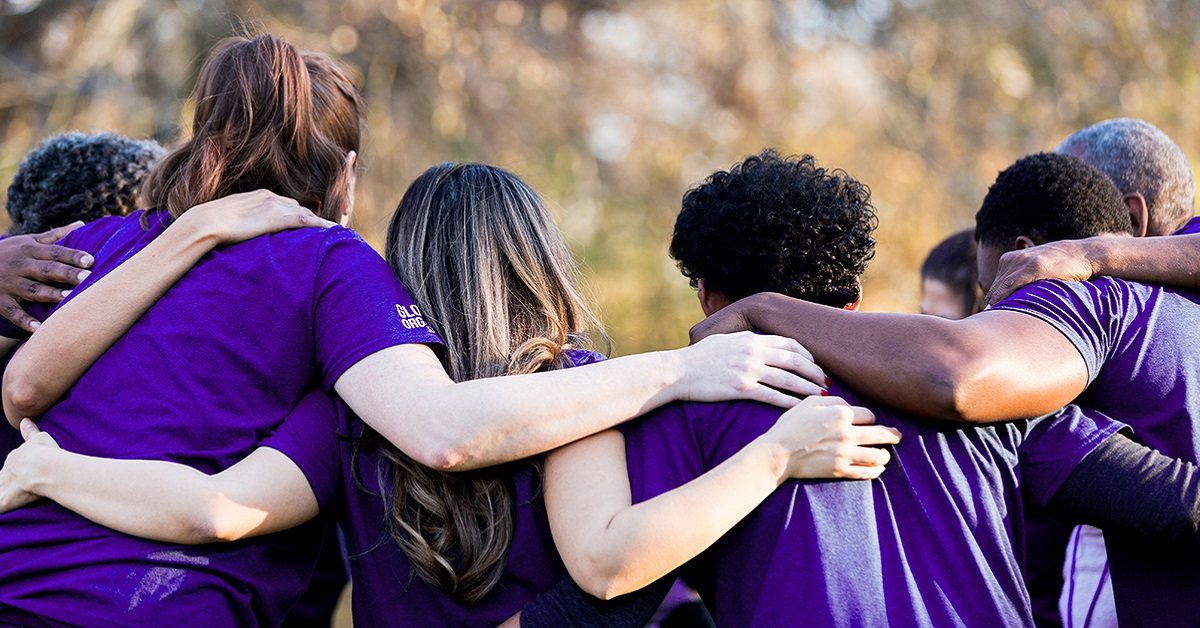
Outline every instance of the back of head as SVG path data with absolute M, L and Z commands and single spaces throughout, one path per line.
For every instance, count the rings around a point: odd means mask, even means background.
M 669 251 L 694 288 L 702 278 L 708 290 L 719 292 L 732 301 L 763 291 L 779 292 L 800 299 L 837 307 L 853 303 L 861 297 L 860 278 L 874 254 L 875 241 L 872 235 L 878 223 L 868 187 L 841 170 L 829 170 L 818 166 L 811 154 L 784 158 L 771 149 L 712 175 L 685 193 Z
M 445 368 L 455 381 L 532 372 L 563 365 L 566 348 L 588 348 L 588 331 L 601 328 L 576 283 L 574 265 L 558 231 L 538 194 L 514 174 L 488 165 L 443 163 L 426 171 L 409 186 L 389 225 L 386 249 L 388 262 L 412 295 L 426 321 L 446 342 Z M 503 468 L 451 474 L 429 470 L 387 444 L 381 447 L 391 466 L 391 531 L 420 577 L 466 603 L 479 602 L 501 579 L 513 533 L 512 502 Z
M 1111 180 L 1100 171 L 1075 156 L 1052 153 L 1036 153 L 1022 158 L 1000 173 L 986 195 L 976 216 L 976 241 L 1009 250 L 1019 236 L 1028 237 L 1036 244 L 1068 239 L 1077 239 L 1108 234 L 1128 234 L 1131 228 L 1130 218 L 1121 194 Z
M 1104 121 L 1085 128 L 1069 136 L 1054 151 L 1076 156 L 1096 167 L 1109 177 L 1123 194 L 1140 193 L 1146 201 L 1148 214 L 1148 235 L 1169 235 L 1195 213 L 1196 188 L 1193 171 L 1184 151 L 1162 131 L 1150 123 L 1138 119 L 1123 118 Z
M 968 316 L 978 311 L 980 296 L 976 258 L 976 244 L 973 230 L 964 230 L 946 238 L 932 249 L 922 264 L 920 271 L 922 279 L 939 281 L 949 287 L 961 300 L 963 314 Z
M 263 188 L 294 199 L 324 218 L 336 220 L 349 198 L 351 186 L 346 153 L 359 150 L 362 104 L 350 78 L 329 58 L 318 53 L 304 52 L 273 36 L 264 34 L 251 38 L 229 38 L 217 45 L 203 64 L 195 90 L 195 110 L 191 137 L 162 161 L 147 181 L 145 191 L 147 205 L 166 208 L 177 217 L 190 207 L 229 194 Z
M 88 222 L 107 215 L 125 215 L 137 209 L 143 182 L 152 167 L 166 151 L 154 141 L 138 141 L 110 133 L 91 134 L 70 132 L 50 137 L 23 159 L 9 188 L 6 207 L 12 221 L 9 236 L 40 232 L 80 220 Z

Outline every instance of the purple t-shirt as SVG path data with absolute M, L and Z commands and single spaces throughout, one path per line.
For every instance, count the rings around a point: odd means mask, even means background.
M 303 229 L 260 237 L 209 253 L 90 368 L 72 390 L 40 420 L 65 450 L 109 458 L 165 460 L 185 464 L 209 474 L 225 469 L 262 445 L 291 438 L 286 419 L 314 386 L 329 390 L 348 366 L 381 349 L 405 343 L 439 343 L 383 260 L 353 232 L 336 226 L 330 229 Z M 319 543 L 320 523 L 243 542 L 181 547 L 136 539 L 89 522 L 55 504 L 44 501 L 0 516 L 0 603 L 58 621 L 94 626 L 188 625 L 198 617 L 216 625 L 275 625 L 304 589 Z M 127 217 L 107 217 L 72 232 L 62 244 L 91 253 L 97 261 L 93 273 L 75 295 L 145 246 L 164 230 L 169 222 L 164 212 L 147 214 L 148 230 L 142 229 L 140 212 Z M 303 442 L 280 446 L 297 460 L 307 450 Z M 0 324 L 0 334 L 22 336 L 14 326 Z M 296 460 L 308 474 L 320 465 Z
M 994 307 L 1033 315 L 1054 327 L 1074 344 L 1088 366 L 1089 386 L 1076 402 L 1102 412 L 1133 427 L 1133 439 L 1168 456 L 1196 463 L 1200 460 L 1200 294 L 1106 277 L 1087 282 L 1043 281 L 1025 287 Z M 1124 625 L 1191 625 L 1200 617 L 1200 556 L 1122 534 L 1105 531 L 1105 537 L 1119 621 Z
M 1073 406 L 1047 419 L 975 427 L 910 417 L 866 400 L 835 383 L 829 392 L 874 410 L 878 423 L 898 428 L 903 435 L 884 474 L 876 481 L 789 481 L 780 487 L 746 518 L 685 568 L 685 576 L 701 593 L 719 626 L 1012 626 L 1032 624 L 1030 604 L 1022 577 L 1023 536 L 1021 495 L 1022 467 L 1031 468 L 1026 488 L 1041 500 L 1050 498 L 1076 464 L 1122 426 L 1100 415 L 1085 415 Z M 783 410 L 751 402 L 671 404 L 623 427 L 633 502 L 638 503 L 682 485 L 720 464 L 775 424 Z
M 416 576 L 407 557 L 386 531 L 387 511 L 381 482 L 390 483 L 390 469 L 378 448 L 367 445 L 356 446 L 352 439 L 362 435 L 364 427 L 360 420 L 347 412 L 342 419 L 341 432 L 353 438 L 341 440 L 342 492 L 339 523 L 345 536 L 353 586 L 352 608 L 356 626 L 420 626 L 495 627 L 521 610 L 525 603 L 538 594 L 552 588 L 567 575 L 552 539 L 543 501 L 541 472 L 535 464 L 541 456 L 513 463 L 506 472 L 511 493 L 514 497 L 514 533 L 502 579 L 483 600 L 471 606 L 457 602 L 441 589 Z M 580 366 L 605 359 L 598 353 L 571 351 L 569 357 L 572 366 Z

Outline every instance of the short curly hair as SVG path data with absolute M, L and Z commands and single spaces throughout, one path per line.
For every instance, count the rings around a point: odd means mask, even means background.
M 154 141 L 138 141 L 110 133 L 93 134 L 69 132 L 50 137 L 23 159 L 8 191 L 6 207 L 12 221 L 8 234 L 15 235 L 40 232 L 79 220 L 90 221 L 108 215 L 125 215 L 137 208 L 141 185 L 152 167 L 166 151 Z
M 685 193 L 670 247 L 670 254 L 694 288 L 702 278 L 707 289 L 721 293 L 732 301 L 763 291 L 778 292 L 807 301 L 840 307 L 857 301 L 861 295 L 860 278 L 874 254 L 876 242 L 873 235 L 878 223 L 868 187 L 841 170 L 820 167 L 812 155 L 782 157 L 770 148 L 731 167 L 729 171 L 718 171 Z
M 1018 236 L 1028 236 L 1035 244 L 1107 234 L 1129 233 L 1132 229 L 1131 220 L 1121 192 L 1104 173 L 1081 159 L 1070 155 L 1042 152 L 1023 157 L 999 174 L 987 193 L 976 216 L 976 241 L 993 246 L 1010 247 Z

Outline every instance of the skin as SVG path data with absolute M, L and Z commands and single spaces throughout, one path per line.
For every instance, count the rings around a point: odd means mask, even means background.
M 922 299 L 920 305 L 920 313 L 923 314 L 936 316 L 950 320 L 958 320 L 963 318 L 967 315 L 962 306 L 963 299 L 947 283 L 931 278 L 924 278 L 922 284 Z
M 33 332 L 41 324 L 20 306 L 20 301 L 58 303 L 77 285 L 87 277 L 94 260 L 85 252 L 59 246 L 55 243 L 84 223 L 77 222 L 41 233 L 8 237 L 0 241 L 0 315 L 26 331 Z
M 606 600 L 635 591 L 663 577 L 703 551 L 746 516 L 786 480 L 800 478 L 874 479 L 882 473 L 890 455 L 871 445 L 894 444 L 901 436 L 894 429 L 872 425 L 875 416 L 868 410 L 831 397 L 813 397 L 783 414 L 773 428 L 703 476 L 671 491 L 636 505 L 632 502 L 625 457 L 625 439 L 619 431 L 610 430 L 566 446 L 550 454 L 546 460 L 546 502 L 555 543 L 572 578 L 588 593 Z M 700 280 L 698 298 L 707 316 L 729 306 L 729 300 L 722 294 L 708 290 Z M 787 429 L 800 429 L 803 439 L 788 447 Z

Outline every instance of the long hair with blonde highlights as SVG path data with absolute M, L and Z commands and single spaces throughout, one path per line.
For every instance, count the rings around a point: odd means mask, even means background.
M 557 229 L 537 193 L 511 172 L 487 165 L 443 163 L 424 172 L 406 191 L 389 226 L 386 249 L 388 262 L 411 293 L 426 320 L 447 344 L 443 364 L 454 381 L 534 372 L 564 366 L 566 348 L 589 349 L 589 332 L 603 329 L 576 284 L 575 267 Z M 423 467 L 386 442 L 380 442 L 385 458 L 380 478 L 388 493 L 390 534 L 408 557 L 416 574 L 466 604 L 480 601 L 500 582 L 514 531 L 513 500 L 508 483 L 512 468 L 505 466 L 452 475 Z
M 363 107 L 359 96 L 347 74 L 325 55 L 304 51 L 267 33 L 250 38 L 229 38 L 216 45 L 202 67 L 194 92 L 195 109 L 190 138 L 165 157 L 148 177 L 142 195 L 147 206 L 165 208 L 176 218 L 189 208 L 228 194 L 263 188 L 293 199 L 323 217 L 335 221 L 350 198 L 348 151 L 359 151 Z

